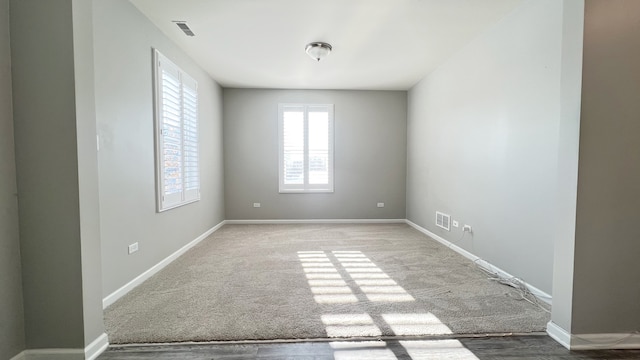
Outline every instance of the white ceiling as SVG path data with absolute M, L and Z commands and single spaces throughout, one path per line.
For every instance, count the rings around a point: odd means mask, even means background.
M 455 52 L 518 6 L 523 0 L 130 0 L 134 5 L 224 87 L 278 88 L 283 89 L 354 89 L 405 90 L 411 87 Z M 304 53 L 305 44 L 313 41 L 324 41 L 333 45 L 333 52 L 324 60 L 316 62 Z M 185 20 L 196 36 L 188 37 L 175 25 L 174 20 Z

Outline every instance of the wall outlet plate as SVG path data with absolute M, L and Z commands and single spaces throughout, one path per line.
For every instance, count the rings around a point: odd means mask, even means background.
M 138 242 L 137 242 L 128 246 L 128 253 L 131 254 L 138 251 Z
M 377 205 L 378 208 L 383 208 L 385 206 L 384 202 L 378 202 Z
M 458 228 L 459 226 L 459 222 L 455 220 L 453 220 L 452 223 L 453 227 Z
M 253 203 L 253 207 L 255 208 L 259 208 L 261 207 L 261 203 Z

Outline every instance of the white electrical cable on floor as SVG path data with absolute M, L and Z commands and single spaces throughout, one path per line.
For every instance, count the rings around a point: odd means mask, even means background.
M 478 263 L 482 259 L 477 259 L 473 262 L 475 262 L 479 269 L 486 273 L 489 277 L 487 278 L 492 281 L 495 281 L 501 284 L 509 286 L 517 290 L 521 298 L 513 298 L 519 300 L 524 300 L 532 304 L 537 306 L 546 312 L 550 314 L 550 311 L 540 303 L 537 297 L 529 290 L 524 281 L 518 278 L 514 277 L 509 278 L 500 276 L 497 272 L 491 271 L 480 265 Z

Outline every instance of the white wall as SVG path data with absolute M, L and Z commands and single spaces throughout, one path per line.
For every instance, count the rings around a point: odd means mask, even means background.
M 11 64 L 9 40 L 9 0 L 0 0 L 0 7 L 0 290 L 0 344 L 0 359 L 9 359 L 24 349 L 25 346 L 20 251 L 18 227 L 18 214 L 14 141 L 11 87 Z
M 406 91 L 353 91 L 224 89 L 224 132 L 226 215 L 228 219 L 405 219 L 406 137 Z M 335 192 L 328 194 L 278 194 L 278 103 L 329 103 L 335 105 L 335 167 Z M 254 201 L 261 203 L 262 208 L 252 208 Z M 385 208 L 376 208 L 377 202 L 385 202 Z
M 100 137 L 99 168 L 100 184 L 100 200 L 103 278 L 103 296 L 108 295 L 223 220 L 224 210 L 222 142 L 222 90 L 209 76 L 171 42 L 127 0 L 111 0 L 94 2 L 94 21 L 97 123 Z M 158 49 L 199 82 L 199 99 L 201 184 L 201 201 L 161 213 L 156 213 L 152 84 L 152 48 Z M 139 251 L 132 255 L 127 255 L 127 245 L 139 242 Z
M 408 147 L 407 218 L 463 248 L 546 292 L 552 293 L 553 253 L 556 210 L 556 195 L 560 118 L 560 86 L 562 19 L 562 2 L 551 0 L 527 2 L 488 31 L 480 36 L 410 90 L 408 102 Z M 460 228 L 447 232 L 434 226 L 435 210 L 446 212 L 461 223 Z M 473 236 L 466 236 L 460 241 L 462 224 L 473 225 Z
M 561 84 L 561 117 L 558 156 L 557 212 L 555 238 L 554 242 L 553 297 L 552 322 L 564 329 L 571 329 L 573 289 L 577 184 L 579 143 L 583 40 L 584 14 L 584 0 L 563 0 L 563 30 Z

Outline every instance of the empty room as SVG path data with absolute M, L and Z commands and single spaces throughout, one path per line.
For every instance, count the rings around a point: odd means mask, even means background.
M 239 0 L 0 0 L 1 211 L 0 216 L 0 359 L 352 359 L 595 359 L 640 357 L 640 227 L 640 143 L 636 140 L 640 129 L 640 4 L 631 0 L 350 0 Z

